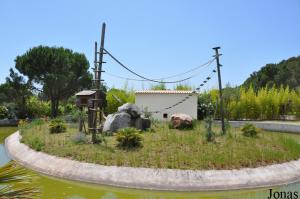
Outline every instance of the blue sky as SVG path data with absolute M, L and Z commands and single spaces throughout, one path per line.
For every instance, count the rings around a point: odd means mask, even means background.
M 94 41 L 99 40 L 101 23 L 106 21 L 107 27 L 105 47 L 123 62 L 137 72 L 149 77 L 154 78 L 176 74 L 199 65 L 210 59 L 214 52 L 211 48 L 220 45 L 223 56 L 219 59 L 223 65 L 222 70 L 223 84 L 239 85 L 254 71 L 267 63 L 275 63 L 287 58 L 300 55 L 300 0 L 253 0 L 249 1 L 235 0 L 180 0 L 156 0 L 135 0 L 120 1 L 113 0 L 107 1 L 93 0 L 53 0 L 49 1 L 27 0 L 0 0 L 0 83 L 4 82 L 10 67 L 14 67 L 14 60 L 16 56 L 25 53 L 29 48 L 39 45 L 62 46 L 85 54 L 92 64 L 93 58 Z M 106 56 L 107 63 L 103 69 L 117 75 L 135 78 Z M 186 83 L 195 86 L 199 85 L 212 68 L 208 68 L 195 77 Z M 104 79 L 109 86 L 122 87 L 125 81 L 104 74 Z M 133 82 L 129 81 L 127 86 L 137 88 L 148 87 L 150 83 Z M 206 88 L 216 87 L 217 81 L 215 76 Z

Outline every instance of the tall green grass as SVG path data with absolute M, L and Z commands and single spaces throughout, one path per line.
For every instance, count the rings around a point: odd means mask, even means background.
M 143 132 L 143 147 L 132 150 L 125 150 L 117 147 L 116 136 L 107 137 L 107 143 L 94 145 L 87 143 L 76 144 L 72 139 L 78 132 L 77 128 L 68 127 L 67 132 L 59 134 L 50 134 L 47 123 L 39 125 L 31 125 L 30 128 L 25 128 L 21 131 L 23 136 L 22 141 L 29 146 L 33 139 L 38 139 L 45 144 L 40 149 L 47 153 L 62 157 L 65 157 L 81 161 L 107 165 L 159 168 L 184 169 L 235 169 L 243 167 L 256 167 L 275 163 L 279 163 L 297 159 L 300 157 L 300 144 L 287 134 L 269 133 L 262 131 L 256 138 L 247 137 L 243 136 L 240 130 L 234 128 L 230 129 L 232 136 L 221 136 L 217 134 L 214 142 L 207 142 L 205 138 L 205 131 L 204 124 L 198 122 L 194 129 L 181 131 L 174 129 L 169 129 L 168 124 L 156 122 L 151 132 Z M 213 126 L 213 132 L 220 132 L 219 126 Z M 87 140 L 90 140 L 90 135 L 87 135 Z

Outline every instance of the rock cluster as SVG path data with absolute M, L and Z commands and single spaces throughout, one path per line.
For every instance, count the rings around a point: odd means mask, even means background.
M 120 129 L 128 127 L 134 127 L 141 130 L 145 130 L 148 128 L 150 128 L 151 124 L 150 119 L 141 117 L 141 112 L 139 108 L 135 105 L 134 104 L 126 103 L 119 107 L 118 108 L 118 112 L 111 114 L 108 115 L 104 124 L 103 129 L 104 132 L 112 133 L 117 131 Z
M 191 128 L 193 125 L 193 120 L 191 116 L 186 114 L 181 113 L 178 113 L 171 115 L 171 124 L 172 128 L 180 129 L 183 128 Z

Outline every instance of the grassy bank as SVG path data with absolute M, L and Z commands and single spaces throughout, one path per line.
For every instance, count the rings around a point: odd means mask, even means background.
M 17 131 L 17 127 L 0 127 L 0 143 L 4 142 L 4 139 L 11 134 L 16 131 Z
M 65 157 L 76 160 L 106 165 L 111 165 L 141 167 L 183 169 L 229 169 L 245 167 L 254 167 L 293 160 L 300 158 L 300 144 L 288 135 L 284 135 L 275 133 L 267 133 L 262 131 L 257 138 L 246 137 L 242 135 L 239 129 L 231 129 L 231 136 L 216 136 L 216 141 L 211 143 L 206 142 L 204 136 L 205 131 L 203 123 L 198 122 L 194 129 L 181 131 L 173 129 L 169 129 L 167 123 L 157 123 L 154 127 L 154 132 L 143 132 L 143 147 L 132 150 L 125 150 L 117 147 L 116 136 L 107 137 L 106 143 L 92 145 L 88 143 L 75 144 L 72 139 L 78 131 L 76 128 L 69 127 L 65 133 L 53 134 L 49 134 L 48 124 L 37 124 L 28 126 L 22 129 L 22 142 L 34 148 L 56 156 Z M 216 132 L 220 131 L 217 126 L 212 129 Z M 89 134 L 87 139 L 90 140 Z

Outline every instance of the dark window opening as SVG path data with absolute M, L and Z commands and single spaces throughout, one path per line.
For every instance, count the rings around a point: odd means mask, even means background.
M 168 114 L 166 113 L 164 113 L 163 116 L 163 118 L 168 118 Z

